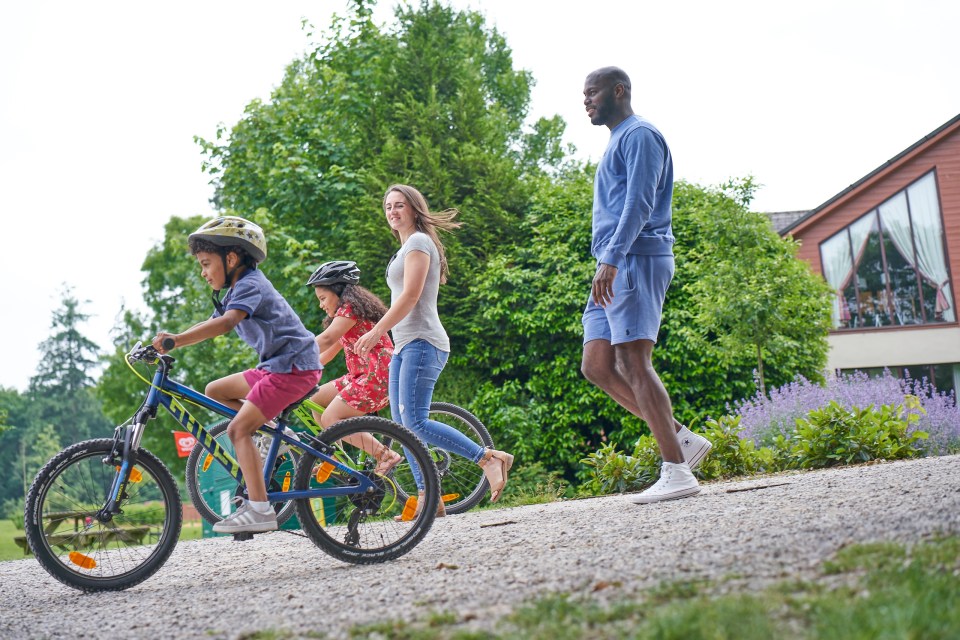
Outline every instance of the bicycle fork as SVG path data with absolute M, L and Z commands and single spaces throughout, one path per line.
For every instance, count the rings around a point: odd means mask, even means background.
M 132 419 L 116 427 L 114 434 L 114 442 L 110 454 L 103 459 L 104 464 L 111 464 L 117 469 L 104 505 L 96 514 L 97 520 L 101 522 L 109 522 L 113 516 L 122 512 L 120 505 L 126 497 L 126 488 L 129 482 L 137 482 L 139 474 L 135 468 L 137 461 L 137 454 L 147 421 L 156 415 L 156 406 L 151 410 L 149 405 L 145 403 Z

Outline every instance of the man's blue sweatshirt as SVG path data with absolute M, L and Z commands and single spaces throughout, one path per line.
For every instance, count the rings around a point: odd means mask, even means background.
M 657 255 L 671 255 L 674 241 L 671 224 L 671 204 L 673 188 L 673 169 L 670 151 L 662 135 L 650 122 L 639 116 L 632 115 L 616 126 L 611 132 L 610 140 L 597 169 L 594 189 L 592 254 L 598 262 L 621 268 L 626 254 Z

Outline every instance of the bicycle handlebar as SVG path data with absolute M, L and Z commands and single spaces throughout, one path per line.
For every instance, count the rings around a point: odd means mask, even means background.
M 175 341 L 172 337 L 167 337 L 162 340 L 161 345 L 165 351 L 172 350 L 175 346 Z

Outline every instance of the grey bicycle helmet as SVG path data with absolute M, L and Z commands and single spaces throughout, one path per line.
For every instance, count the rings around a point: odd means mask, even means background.
M 235 216 L 221 216 L 205 223 L 196 231 L 190 235 L 189 239 L 202 239 L 220 247 L 239 246 L 247 252 L 257 264 L 265 260 L 267 253 L 266 239 L 262 228 L 258 225 L 243 218 Z
M 337 284 L 355 284 L 359 283 L 361 272 L 354 261 L 331 261 L 323 264 L 313 272 L 307 283 L 307 286 L 329 286 Z

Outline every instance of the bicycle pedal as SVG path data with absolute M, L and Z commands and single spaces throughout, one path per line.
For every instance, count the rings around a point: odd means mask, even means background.
M 238 542 L 252 540 L 254 535 L 253 533 L 247 532 L 241 532 L 239 533 L 234 533 L 233 535 L 234 541 Z

